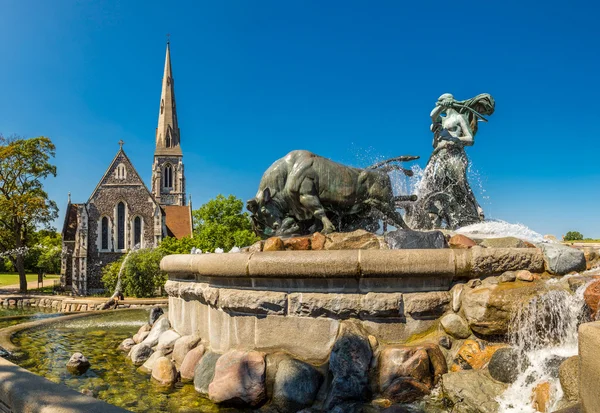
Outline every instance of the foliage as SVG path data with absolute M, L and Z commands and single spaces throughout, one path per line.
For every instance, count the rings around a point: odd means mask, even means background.
M 194 244 L 195 238 L 186 237 L 178 239 L 171 237 L 164 238 L 158 248 L 166 255 L 177 254 L 189 254 L 192 248 L 199 248 Z
M 228 251 L 235 246 L 241 247 L 251 245 L 259 239 L 252 230 L 249 216 L 247 212 L 243 212 L 243 202 L 237 197 L 230 195 L 226 198 L 220 194 L 214 199 L 209 201 L 193 212 L 194 225 L 195 223 L 193 242 L 195 247 L 204 251 L 213 252 L 217 248 L 221 248 L 225 251 Z
M 124 257 L 117 261 L 105 266 L 102 272 L 102 280 L 107 294 L 111 296 L 117 284 L 119 272 L 123 264 L 123 271 L 121 275 L 122 291 L 125 296 L 146 297 L 152 297 L 158 289 L 163 287 L 167 279 L 167 275 L 160 270 L 160 261 L 165 254 L 159 249 L 142 249 L 140 250 L 131 252 L 128 257 Z
M 576 231 L 568 231 L 564 237 L 565 242 L 566 241 L 574 241 L 583 240 L 583 236 L 580 232 Z
M 56 167 L 49 162 L 55 155 L 55 146 L 48 137 L 40 137 L 28 139 L 15 137 L 7 139 L 0 135 L 0 247 L 4 253 L 10 260 L 19 273 L 21 291 L 26 291 L 27 286 L 24 257 L 27 247 L 31 245 L 36 226 L 44 226 L 48 228 L 53 220 L 57 217 L 57 208 L 55 202 L 49 199 L 47 194 L 43 189 L 42 181 L 51 176 L 56 176 Z

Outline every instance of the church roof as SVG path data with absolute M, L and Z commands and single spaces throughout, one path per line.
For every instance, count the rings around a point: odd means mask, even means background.
M 163 209 L 165 217 L 165 223 L 167 230 L 167 235 L 179 239 L 188 236 L 192 236 L 192 223 L 191 206 L 186 206 L 167 205 L 160 207 Z
M 62 233 L 63 241 L 74 241 L 78 224 L 77 219 L 77 209 L 80 204 L 75 204 L 69 203 L 66 210 Z

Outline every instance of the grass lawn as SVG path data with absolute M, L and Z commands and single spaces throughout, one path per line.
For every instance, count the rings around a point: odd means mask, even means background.
M 12 285 L 19 284 L 19 277 L 18 273 L 0 273 L 0 288 L 8 285 Z M 61 275 L 55 275 L 47 274 L 44 280 L 44 284 L 52 285 L 54 279 L 59 279 Z M 27 280 L 29 282 L 37 281 L 37 274 L 26 274 Z

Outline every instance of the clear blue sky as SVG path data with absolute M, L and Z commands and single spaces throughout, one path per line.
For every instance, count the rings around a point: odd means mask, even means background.
M 75 203 L 86 201 L 118 149 L 119 139 L 141 175 L 149 185 L 163 69 L 166 33 L 171 33 L 172 57 L 188 191 L 196 207 L 219 193 L 232 193 L 245 200 L 254 195 L 263 171 L 275 160 L 293 149 L 307 149 L 340 162 L 363 166 L 378 158 L 409 154 L 421 155 L 420 166 L 424 166 L 432 150 L 428 115 L 439 95 L 447 91 L 462 100 L 486 91 L 496 98 L 496 113 L 480 129 L 473 147 L 466 149 L 490 200 L 481 200 L 488 217 L 526 224 L 538 232 L 560 235 L 575 229 L 590 237 L 600 237 L 600 173 L 598 144 L 600 51 L 599 7 L 597 2 L 481 1 L 376 1 L 134 1 L 0 0 L 1 65 L 0 132 L 5 135 L 50 136 L 57 146 L 58 177 L 47 182 L 48 193 L 61 207 L 60 228 L 69 190 Z

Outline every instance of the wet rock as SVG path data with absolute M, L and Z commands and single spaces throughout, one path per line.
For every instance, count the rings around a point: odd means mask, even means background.
M 468 338 L 471 334 L 467 321 L 464 318 L 457 314 L 448 314 L 440 319 L 440 322 L 445 331 L 452 336 L 459 339 L 463 339 Z
M 454 363 L 451 369 L 452 371 L 469 370 L 471 369 L 478 370 L 485 368 L 488 364 L 495 352 L 501 348 L 506 347 L 504 344 L 493 344 L 489 345 L 481 340 L 465 340 L 461 347 L 458 350 L 454 359 Z
M 324 249 L 329 250 L 365 249 L 380 249 L 378 240 L 376 235 L 370 232 L 361 229 L 352 232 L 344 233 L 333 233 L 326 235 L 326 240 L 324 245 Z
M 133 339 L 129 338 L 127 338 L 121 342 L 118 348 L 120 350 L 125 352 L 129 352 L 133 346 L 137 344 Z
M 440 231 L 417 231 L 402 229 L 398 229 L 394 231 L 387 232 L 384 237 L 385 241 L 390 249 L 439 249 L 448 247 L 444 234 Z
M 325 243 L 327 239 L 325 235 L 324 235 L 319 232 L 317 232 L 312 234 L 311 239 L 311 249 L 314 250 L 323 250 L 325 247 Z
M 129 354 L 134 365 L 138 366 L 141 365 L 152 355 L 153 351 L 149 345 L 144 343 L 140 343 L 132 347 L 132 348 Z
M 195 373 L 195 369 L 198 364 L 203 356 L 205 351 L 204 345 L 200 344 L 194 348 L 187 353 L 184 358 L 181 364 L 180 371 L 180 375 L 182 380 L 193 380 Z
M 488 248 L 526 248 L 524 241 L 515 237 L 504 237 L 500 238 L 487 238 L 482 241 L 481 246 Z
M 203 396 L 208 398 L 209 386 L 214 377 L 216 364 L 221 355 L 213 352 L 209 352 L 204 354 L 195 368 L 194 373 L 194 384 L 195 390 Z
M 132 337 L 133 341 L 137 344 L 141 343 L 150 333 L 149 331 L 146 331 L 141 333 L 137 333 Z
M 175 342 L 181 337 L 176 331 L 172 330 L 167 330 L 160 335 L 157 345 L 157 350 L 162 350 L 166 354 L 170 354 L 173 350 Z
M 544 360 L 544 369 L 545 373 L 551 377 L 555 378 L 559 377 L 559 371 L 560 365 L 568 358 L 556 355 L 553 355 Z
M 202 338 L 197 334 L 190 335 L 182 336 L 174 342 L 174 347 L 172 355 L 172 359 L 177 367 L 181 366 L 185 357 L 188 353 L 191 350 L 199 344 Z M 193 369 L 192 374 L 193 376 Z
M 446 349 L 450 349 L 452 346 L 452 340 L 449 336 L 443 335 L 445 336 L 440 337 L 439 341 L 439 345 L 442 347 Z
M 499 405 L 496 399 L 499 396 L 507 389 L 508 385 L 494 380 L 484 371 L 467 370 L 458 372 L 445 374 L 442 378 L 442 392 L 445 400 L 454 406 L 453 412 L 460 413 L 497 413 L 499 410 Z
M 552 243 L 541 243 L 536 245 L 543 251 L 545 267 L 550 274 L 563 275 L 573 271 L 584 271 L 586 268 L 586 263 L 583 251 L 560 244 Z
M 492 378 L 501 382 L 510 384 L 514 382 L 520 373 L 526 370 L 529 366 L 528 358 L 515 349 L 511 348 L 499 348 L 492 356 L 488 365 L 488 370 Z
M 445 359 L 438 346 L 400 346 L 388 347 L 381 351 L 379 356 L 378 381 L 379 389 L 383 396 L 393 402 L 410 403 L 415 401 L 430 393 L 431 389 L 440 377 L 447 372 Z
M 265 382 L 265 357 L 264 353 L 253 351 L 248 352 L 235 350 L 230 350 L 218 359 L 216 364 L 214 377 L 209 386 L 209 399 L 216 403 L 246 404 L 251 406 L 255 406 L 261 403 L 266 397 Z
M 332 378 L 330 389 L 325 405 L 325 409 L 330 409 L 346 401 L 365 401 L 369 391 L 369 380 L 368 375 L 370 363 L 373 356 L 367 333 L 358 325 L 349 321 L 344 321 L 340 327 L 340 333 L 334 345 L 330 355 L 329 368 Z
M 579 400 L 579 356 L 574 356 L 563 361 L 559 368 L 559 380 L 564 393 L 565 398 L 570 401 L 575 401 Z
M 160 358 L 165 356 L 165 355 L 161 350 L 157 350 L 144 362 L 140 368 L 143 371 L 148 373 L 152 372 L 156 365 L 157 360 Z
M 590 284 L 586 289 L 584 293 L 584 299 L 591 312 L 592 318 L 594 318 L 597 312 L 600 302 L 600 279 Z
M 508 331 L 508 327 L 512 316 L 520 306 L 525 304 L 533 298 L 546 292 L 548 287 L 540 281 L 536 281 L 529 283 L 505 283 L 497 285 L 487 285 L 472 289 L 464 289 L 462 301 L 462 310 L 471 330 L 485 336 L 505 335 Z
M 280 362 L 278 366 L 274 384 L 272 402 L 283 411 L 297 411 L 305 407 L 312 405 L 323 380 L 323 376 L 312 366 L 299 360 L 291 359 L 285 359 Z
M 264 243 L 262 251 L 266 252 L 269 251 L 281 251 L 285 250 L 284 244 L 281 238 L 277 237 L 272 237 L 264 241 Z
M 446 291 L 441 291 L 439 292 L 416 293 L 408 294 L 404 294 L 405 312 L 415 319 L 426 319 L 437 318 L 447 311 L 450 303 L 451 297 L 450 293 Z
M 263 250 L 264 242 L 265 241 L 261 240 L 253 244 L 248 248 L 248 252 L 251 253 L 256 252 L 260 252 Z
M 137 333 L 133 336 L 133 340 L 134 340 L 136 344 L 138 344 L 144 340 L 147 336 L 151 330 L 152 327 L 148 324 L 143 324 L 145 325 L 141 326 Z
M 499 278 L 499 283 L 501 283 L 514 282 L 516 279 L 516 272 L 514 271 L 505 271 Z
M 526 270 L 520 270 L 516 272 L 516 277 L 517 279 L 522 281 L 531 282 L 534 280 L 534 276 L 530 271 Z
M 170 329 L 170 322 L 166 316 L 162 316 L 157 320 L 156 320 L 150 332 L 146 338 L 141 342 L 151 347 L 158 345 L 159 338 L 164 332 Z
M 149 319 L 149 324 L 152 328 L 154 324 L 159 318 L 161 316 L 164 314 L 164 310 L 160 307 L 156 306 L 150 310 Z
M 177 371 L 175 366 L 168 358 L 163 356 L 157 359 L 154 367 L 152 371 L 152 378 L 158 382 L 163 385 L 171 385 L 177 381 Z
M 448 243 L 450 247 L 450 248 L 459 249 L 467 249 L 477 245 L 473 240 L 461 234 L 456 234 L 449 239 Z
M 532 393 L 532 405 L 534 409 L 538 412 L 545 413 L 549 412 L 551 397 L 551 384 L 548 382 L 542 382 L 535 387 Z
M 80 352 L 75 352 L 71 357 L 68 362 L 66 366 L 68 371 L 72 374 L 76 375 L 80 375 L 86 372 L 90 368 L 90 363 L 86 357 Z
M 295 237 L 289 238 L 284 240 L 284 246 L 286 250 L 300 250 L 305 251 L 311 249 L 311 237 Z
M 461 304 L 462 295 L 465 284 L 457 284 L 457 285 L 453 287 L 451 291 L 452 295 L 452 309 L 454 312 L 458 312 L 460 310 Z

